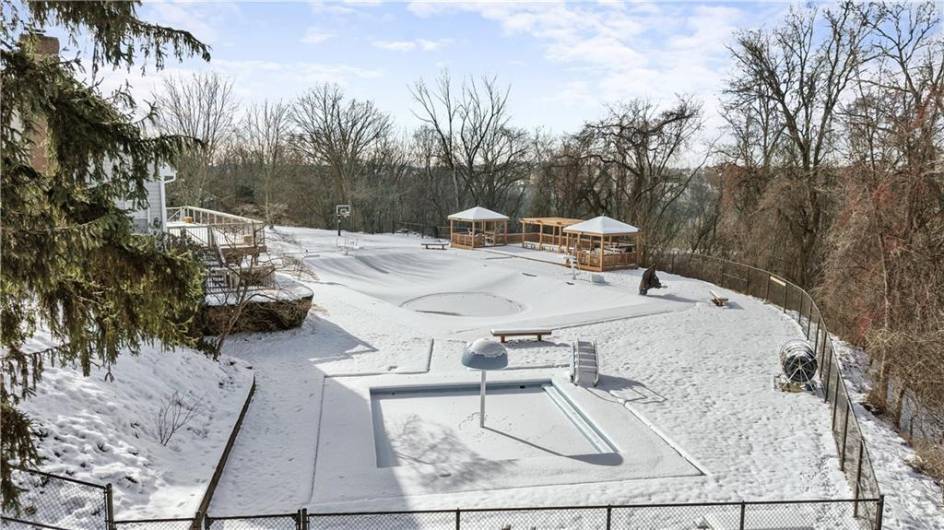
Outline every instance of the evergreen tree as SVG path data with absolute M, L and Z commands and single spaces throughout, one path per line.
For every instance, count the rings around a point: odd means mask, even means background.
M 78 365 L 87 376 L 93 366 L 109 367 L 122 351 L 136 352 L 141 344 L 156 340 L 166 345 L 192 344 L 190 326 L 202 297 L 202 269 L 190 250 L 159 237 L 135 235 L 127 212 L 119 207 L 119 200 L 141 207 L 146 199 L 145 182 L 156 177 L 156 168 L 191 143 L 186 137 L 145 135 L 145 126 L 152 112 L 138 107 L 126 89 L 106 98 L 95 88 L 76 80 L 80 64 L 35 52 L 46 43 L 41 29 L 54 26 L 64 29 L 70 42 L 91 42 L 91 71 L 106 67 L 130 69 L 142 58 L 145 66 L 160 69 L 168 56 L 180 59 L 195 54 L 209 60 L 208 48 L 187 32 L 147 23 L 136 16 L 137 2 L 33 2 L 0 4 L 2 77 L 0 97 L 0 137 L 2 153 L 0 196 L 0 342 L 3 353 L 0 398 L 2 402 L 2 456 L 0 482 L 4 508 L 17 507 L 18 491 L 11 479 L 11 465 L 34 467 L 40 463 L 30 419 L 16 407 L 28 396 L 41 376 L 44 362 Z M 45 329 L 60 346 L 41 353 L 27 351 L 26 342 L 39 329 Z

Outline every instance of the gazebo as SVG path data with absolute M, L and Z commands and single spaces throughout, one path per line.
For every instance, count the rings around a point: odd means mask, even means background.
M 580 219 L 557 217 L 530 217 L 532 218 L 521 218 L 522 246 L 528 248 L 543 250 L 547 247 L 562 252 L 567 251 L 566 236 L 563 232 L 564 228 L 581 222 Z
M 570 253 L 576 261 L 577 267 L 583 270 L 600 272 L 611 270 L 636 267 L 642 257 L 642 235 L 638 228 L 606 216 L 600 216 L 565 228 L 563 232 L 568 235 L 566 243 Z
M 448 216 L 450 228 L 450 242 L 453 247 L 470 249 L 482 247 L 505 245 L 508 239 L 508 231 L 507 227 L 509 218 L 504 215 L 485 208 L 477 206 Z

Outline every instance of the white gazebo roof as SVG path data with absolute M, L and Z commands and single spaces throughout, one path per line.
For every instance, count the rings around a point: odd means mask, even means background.
M 566 227 L 562 231 L 572 233 L 585 233 L 597 235 L 624 235 L 639 232 L 639 228 L 605 216 L 599 216 L 592 219 Z
M 452 214 L 448 216 L 448 220 L 471 221 L 496 221 L 507 220 L 510 218 L 504 215 L 482 207 L 477 206 L 457 213 Z

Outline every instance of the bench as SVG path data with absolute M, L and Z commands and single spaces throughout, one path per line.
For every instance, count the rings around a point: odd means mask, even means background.
M 441 250 L 445 250 L 448 243 L 444 242 L 426 242 L 420 244 L 427 250 L 434 249 Z
M 715 305 L 719 307 L 723 307 L 728 303 L 728 298 L 722 296 L 713 290 L 709 290 L 711 298 L 711 302 L 715 304 Z
M 490 331 L 492 336 L 499 337 L 502 343 L 506 343 L 506 337 L 529 336 L 536 336 L 537 340 L 541 341 L 543 336 L 551 335 L 553 330 L 544 328 L 545 329 L 491 329 Z

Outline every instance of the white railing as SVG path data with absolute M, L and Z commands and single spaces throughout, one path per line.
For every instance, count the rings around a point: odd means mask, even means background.
M 265 246 L 264 223 L 255 219 L 193 206 L 168 207 L 167 213 L 168 225 L 166 229 L 168 233 L 186 238 L 202 246 L 225 249 L 254 249 L 263 250 Z

